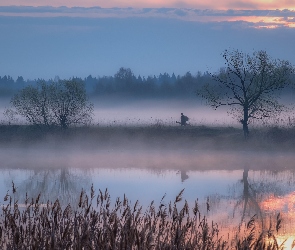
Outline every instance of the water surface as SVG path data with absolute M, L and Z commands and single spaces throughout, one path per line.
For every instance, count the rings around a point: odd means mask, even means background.
M 26 193 L 31 197 L 36 197 L 40 192 L 42 202 L 59 198 L 64 205 L 69 203 L 76 204 L 82 188 L 89 191 L 92 183 L 96 191 L 108 189 L 113 201 L 118 197 L 127 196 L 132 203 L 139 199 L 140 204 L 146 209 L 153 199 L 157 205 L 165 194 L 164 203 L 169 204 L 181 190 L 185 189 L 183 196 L 192 208 L 197 199 L 204 215 L 219 224 L 222 232 L 233 232 L 256 214 L 258 223 L 268 226 L 269 218 L 274 218 L 280 212 L 283 219 L 283 227 L 279 233 L 279 237 L 291 239 L 295 232 L 293 228 L 295 207 L 295 184 L 294 157 L 292 153 L 277 153 L 257 152 L 205 151 L 137 150 L 98 150 L 88 151 L 73 149 L 66 151 L 55 150 L 33 149 L 2 148 L 0 152 L 2 161 L 0 179 L 0 195 L 5 196 L 6 192 L 11 193 L 12 180 L 17 187 L 16 197 L 22 203 Z M 210 211 L 207 211 L 206 204 L 209 198 Z

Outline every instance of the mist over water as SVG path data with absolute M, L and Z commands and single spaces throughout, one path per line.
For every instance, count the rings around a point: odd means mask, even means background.
M 0 122 L 3 121 L 1 122 L 5 122 L 6 118 L 4 115 L 4 111 L 11 106 L 10 103 L 10 98 L 7 97 L 3 98 L 5 97 L 1 97 L 0 100 Z
M 237 126 L 238 122 L 228 115 L 226 109 L 221 109 L 217 112 L 200 101 L 196 97 L 196 100 L 192 99 L 185 100 L 173 99 L 168 99 L 160 100 L 156 99 L 152 100 L 151 99 L 143 100 L 132 100 L 127 101 L 119 100 L 116 101 L 112 99 L 110 100 L 94 101 L 95 111 L 94 109 L 95 120 L 95 124 L 104 125 L 148 125 L 159 124 L 177 126 L 176 121 L 180 121 L 180 114 L 183 113 L 189 117 L 189 124 L 194 125 L 226 125 Z
M 240 124 L 227 114 L 227 110 L 222 108 L 217 111 L 201 103 L 201 101 L 196 98 L 196 100 L 192 99 L 185 100 L 173 99 L 167 99 L 161 100 L 157 99 L 135 100 L 134 99 L 126 100 L 118 99 L 114 97 L 108 98 L 92 98 L 91 101 L 94 105 L 94 114 L 93 125 L 109 126 L 120 125 L 129 125 L 133 126 L 140 125 L 150 125 L 157 124 L 177 126 L 176 121 L 180 121 L 180 113 L 183 113 L 189 117 L 189 123 L 193 125 L 208 125 L 237 126 Z M 11 108 L 10 99 L 1 99 L 0 104 L 0 119 L 4 124 L 7 120 L 3 113 L 7 108 Z M 23 117 L 17 116 L 17 121 L 21 123 L 27 123 Z
M 198 98 L 178 99 L 145 99 L 125 98 L 113 96 L 107 97 L 93 97 L 89 100 L 94 104 L 93 119 L 92 126 L 132 126 L 153 125 L 180 126 L 175 122 L 180 120 L 180 114 L 183 113 L 190 118 L 188 124 L 194 126 L 230 126 L 240 128 L 241 126 L 237 116 L 228 113 L 228 107 L 220 107 L 216 110 L 211 107 L 206 105 L 203 101 Z M 4 114 L 5 109 L 12 108 L 9 98 L 1 98 L 0 103 L 0 122 L 7 125 L 8 121 Z M 293 113 L 287 112 L 280 115 L 282 116 L 275 120 L 270 119 L 265 121 L 270 125 L 274 124 L 279 120 L 281 120 L 280 125 L 286 125 L 289 118 L 294 119 Z M 18 115 L 15 115 L 16 120 L 11 123 L 27 124 L 25 118 Z M 249 125 L 252 126 L 261 126 L 261 121 L 255 121 Z M 286 101 L 288 106 L 292 108 L 289 101 Z

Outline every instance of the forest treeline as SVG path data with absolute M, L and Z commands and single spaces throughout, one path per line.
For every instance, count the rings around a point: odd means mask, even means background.
M 70 78 L 75 81 L 82 82 L 85 84 L 87 94 L 90 96 L 113 95 L 113 94 L 126 96 L 154 98 L 169 97 L 180 98 L 184 97 L 189 98 L 196 98 L 195 94 L 197 89 L 207 83 L 212 84 L 216 83 L 209 72 L 205 72 L 203 73 L 199 71 L 195 74 L 188 72 L 183 75 L 179 75 L 164 73 L 157 76 L 150 76 L 146 77 L 142 76 L 135 76 L 130 68 L 121 67 L 113 76 L 94 77 L 91 75 L 85 78 L 77 77 Z M 15 80 L 10 76 L 0 76 L 0 96 L 10 96 L 27 86 L 35 86 L 41 81 L 49 84 L 55 82 L 57 82 L 61 79 L 57 76 L 53 79 L 45 80 L 40 78 L 32 80 L 25 80 L 21 75 Z M 220 75 L 225 69 L 220 69 Z M 295 74 L 291 77 L 295 80 Z
M 195 92 L 198 86 L 202 85 L 207 82 L 212 82 L 212 78 L 208 72 L 203 73 L 199 72 L 194 75 L 192 73 L 188 72 L 182 76 L 173 74 L 171 75 L 167 73 L 146 77 L 140 76 L 135 76 L 131 69 L 121 67 L 115 75 L 111 76 L 94 77 L 91 75 L 85 78 L 73 77 L 72 80 L 85 83 L 87 94 L 91 96 L 109 95 L 116 94 L 124 96 L 147 97 L 181 97 L 185 96 L 190 97 L 196 97 Z M 39 81 L 49 83 L 58 82 L 59 77 L 55 77 L 54 79 L 44 80 L 45 79 L 26 80 L 20 75 L 15 81 L 12 77 L 4 75 L 6 76 L 0 76 L 0 88 L 1 96 L 10 96 L 20 90 L 29 85 L 36 86 Z

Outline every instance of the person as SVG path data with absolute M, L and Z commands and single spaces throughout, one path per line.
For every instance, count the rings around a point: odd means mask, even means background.
M 176 121 L 176 123 L 181 124 L 181 126 L 185 126 L 189 124 L 185 123 L 190 119 L 186 116 L 182 114 L 184 113 L 181 113 L 181 121 L 180 122 Z
M 185 126 L 188 124 L 186 122 L 190 119 L 182 113 L 181 114 L 181 123 L 180 121 L 181 126 Z

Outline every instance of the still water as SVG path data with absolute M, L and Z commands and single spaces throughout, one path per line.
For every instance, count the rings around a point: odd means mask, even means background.
M 196 199 L 204 215 L 218 224 L 221 231 L 226 234 L 236 230 L 256 214 L 258 222 L 263 222 L 265 227 L 269 226 L 270 218 L 275 218 L 279 212 L 283 219 L 283 224 L 277 239 L 288 239 L 287 245 L 289 250 L 295 234 L 295 172 L 293 164 L 295 157 L 291 154 L 283 154 L 254 153 L 246 155 L 235 152 L 190 152 L 163 152 L 156 154 L 152 151 L 141 151 L 136 154 L 126 152 L 106 151 L 82 153 L 74 152 L 60 154 L 56 152 L 52 154 L 27 151 L 12 152 L 2 149 L 1 158 L 8 154 L 12 157 L 2 162 L 0 178 L 0 194 L 3 198 L 7 192 L 11 193 L 12 180 L 17 187 L 16 197 L 21 204 L 27 192 L 30 197 L 35 197 L 41 192 L 41 201 L 53 200 L 57 198 L 65 205 L 69 203 L 76 204 L 82 188 L 89 191 L 92 183 L 96 191 L 108 189 L 113 202 L 117 196 L 122 198 L 125 194 L 133 204 L 138 200 L 143 207 L 147 207 L 153 199 L 157 205 L 165 193 L 164 202 L 173 201 L 178 193 L 185 188 L 183 199 L 186 199 L 192 208 Z M 207 211 L 206 204 L 209 198 L 210 211 Z M 32 157 L 33 154 L 40 157 Z

